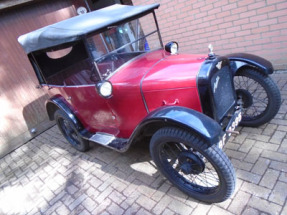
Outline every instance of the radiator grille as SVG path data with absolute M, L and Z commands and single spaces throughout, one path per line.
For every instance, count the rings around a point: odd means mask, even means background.
M 235 103 L 235 99 L 234 90 L 232 83 L 233 79 L 232 81 L 231 73 L 228 66 L 226 66 L 222 68 L 222 69 L 215 73 L 215 74 L 211 79 L 211 89 L 213 97 L 214 103 L 214 112 L 216 115 L 218 120 L 221 120 L 230 109 Z

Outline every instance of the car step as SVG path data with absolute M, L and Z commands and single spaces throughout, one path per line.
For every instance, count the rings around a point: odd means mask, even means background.
M 117 151 L 121 152 L 125 152 L 129 148 L 128 139 L 120 138 L 118 138 L 113 135 L 101 132 L 97 132 L 88 139 L 89 141 L 97 143 L 106 147 L 111 148 Z

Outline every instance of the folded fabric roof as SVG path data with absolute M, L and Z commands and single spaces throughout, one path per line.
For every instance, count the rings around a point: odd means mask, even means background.
M 111 6 L 98 10 L 71 18 L 39 29 L 26 34 L 22 35 L 18 38 L 18 41 L 22 46 L 27 54 L 42 49 L 51 47 L 62 44 L 79 40 L 82 36 L 87 35 L 93 32 L 102 30 L 108 27 L 136 17 L 144 15 L 158 8 L 160 4 L 156 4 L 141 6 L 132 6 L 115 4 Z

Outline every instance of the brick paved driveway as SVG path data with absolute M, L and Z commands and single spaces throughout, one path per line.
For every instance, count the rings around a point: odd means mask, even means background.
M 286 198 L 287 190 L 287 142 L 286 138 L 287 126 L 287 72 L 273 75 L 281 90 L 283 103 L 279 113 L 270 123 L 258 128 L 239 128 L 241 135 L 231 139 L 224 149 L 236 168 L 237 178 L 237 186 L 235 194 L 231 199 L 219 204 L 207 205 L 196 201 L 177 190 L 158 172 L 151 161 L 147 147 L 143 145 L 131 148 L 127 153 L 121 154 L 94 144 L 88 153 L 81 153 L 76 151 L 69 146 L 56 127 L 50 129 L 0 160 L 0 214 L 113 214 L 221 214 L 287 214 Z

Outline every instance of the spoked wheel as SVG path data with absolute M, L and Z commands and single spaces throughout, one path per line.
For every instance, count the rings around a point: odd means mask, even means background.
M 201 201 L 210 203 L 221 202 L 225 200 L 231 196 L 235 187 L 235 173 L 230 161 L 224 152 L 215 145 L 208 147 L 204 140 L 189 132 L 176 128 L 161 128 L 152 136 L 150 147 L 151 155 L 159 170 L 164 174 L 167 179 L 182 191 L 186 193 L 190 196 Z
M 235 74 L 234 80 L 234 84 L 238 99 L 240 99 L 243 103 L 243 108 L 241 125 L 246 126 L 259 126 L 270 121 L 277 113 L 279 111 L 281 100 L 280 92 L 277 86 L 269 76 L 264 75 L 253 69 L 246 68 Z
M 74 124 L 65 113 L 61 110 L 57 110 L 54 115 L 54 117 L 58 126 L 60 130 L 63 135 L 73 147 L 79 151 L 81 151 L 83 152 L 88 150 L 89 148 L 89 142 L 81 137 L 80 133 L 79 133 Z

